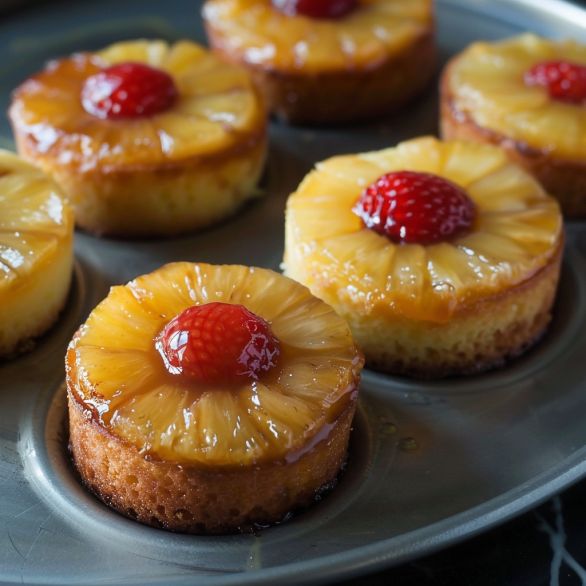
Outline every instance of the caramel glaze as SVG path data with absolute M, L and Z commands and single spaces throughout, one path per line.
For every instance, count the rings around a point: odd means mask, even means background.
M 352 381 L 343 391 L 336 402 L 328 406 L 325 421 L 311 436 L 305 437 L 302 445 L 289 450 L 283 456 L 278 449 L 267 450 L 266 456 L 254 462 L 253 466 L 269 466 L 291 464 L 296 462 L 314 450 L 321 444 L 328 441 L 338 422 L 347 415 L 348 410 L 354 410 L 358 395 L 359 377 L 356 373 L 363 363 L 363 356 L 359 354 L 354 364 Z M 77 376 L 77 367 L 75 353 L 75 342 L 80 338 L 80 330 L 74 337 L 66 356 L 66 383 L 69 396 L 83 413 L 83 417 L 102 434 L 123 443 L 127 447 L 137 447 L 130 442 L 112 433 L 109 428 L 109 422 L 112 415 L 109 405 L 110 401 L 97 393 L 93 388 L 89 390 L 91 399 L 82 398 L 76 384 Z M 280 356 L 276 367 L 263 375 L 259 381 L 270 387 L 272 382 L 276 381 L 281 372 L 281 367 L 298 352 L 292 347 L 282 343 Z M 150 366 L 157 374 L 160 383 L 178 384 L 178 377 L 167 372 L 160 357 L 154 349 L 153 343 L 153 353 L 147 357 Z M 211 386 L 202 387 L 190 381 L 189 388 L 194 400 L 206 393 L 214 390 Z M 217 468 L 216 464 L 208 466 L 204 463 L 184 460 L 180 458 L 176 460 L 177 465 L 205 469 Z M 163 460 L 154 452 L 146 452 L 145 458 L 155 461 Z M 228 470 L 232 468 L 237 469 L 238 465 L 224 465 L 223 469 Z
M 398 314 L 415 320 L 432 324 L 447 324 L 454 319 L 476 314 L 488 303 L 497 302 L 516 292 L 529 288 L 540 275 L 545 272 L 554 264 L 558 263 L 563 253 L 565 238 L 563 230 L 555 247 L 546 264 L 542 265 L 527 273 L 523 280 L 509 287 L 505 287 L 497 291 L 481 290 L 469 295 L 451 299 L 445 303 L 438 302 L 432 305 L 433 300 L 429 300 L 424 315 L 418 315 L 413 312 L 407 312 L 402 310 L 400 301 L 391 303 L 381 297 L 375 305 L 373 302 L 374 312 L 387 316 L 391 318 Z
M 143 172 L 152 172 L 172 175 L 187 166 L 191 167 L 199 165 L 207 167 L 211 165 L 222 163 L 242 154 L 246 154 L 265 142 L 267 126 L 265 122 L 260 121 L 250 133 L 239 133 L 235 131 L 231 131 L 235 138 L 233 144 L 227 148 L 219 149 L 215 152 L 207 153 L 184 158 L 150 163 L 132 164 L 123 163 L 115 165 L 94 165 L 91 170 L 84 170 L 84 173 L 98 173 L 102 175 L 132 175 Z M 40 151 L 38 147 L 40 143 L 39 136 L 34 130 L 23 124 L 18 127 L 21 133 L 16 139 L 20 151 L 31 157 L 43 159 L 48 154 L 50 150 Z M 56 143 L 53 148 L 56 153 L 67 154 L 67 149 L 61 149 Z M 13 127 L 16 136 L 16 126 L 19 122 L 17 117 L 13 116 Z M 65 132 L 59 131 L 60 136 L 67 136 Z M 69 163 L 73 167 L 77 166 Z
M 98 57 L 87 53 L 79 53 L 70 58 L 51 63 L 47 69 L 31 77 L 15 90 L 9 116 L 20 151 L 36 159 L 59 157 L 59 166 L 84 167 L 84 173 L 96 172 L 102 174 L 133 174 L 146 171 L 166 173 L 172 173 L 187 166 L 208 165 L 224 162 L 238 155 L 249 152 L 266 140 L 267 124 L 260 107 L 255 119 L 251 121 L 249 130 L 245 132 L 235 130 L 228 125 L 223 126 L 228 138 L 214 150 L 188 157 L 182 157 L 174 159 L 156 158 L 149 162 L 108 164 L 100 163 L 98 154 L 94 165 L 88 165 L 86 155 L 79 152 L 80 147 L 76 140 L 83 136 L 83 122 L 78 129 L 67 130 L 45 123 L 28 124 L 24 122 L 21 111 L 28 87 L 41 82 L 46 75 L 56 75 L 60 67 L 83 68 L 87 76 L 97 73 L 105 65 Z M 74 91 L 81 93 L 82 83 L 85 77 L 80 77 Z M 92 118 L 88 113 L 82 112 L 80 105 L 80 118 Z M 259 91 L 255 87 L 245 89 L 253 92 L 259 98 Z M 107 121 L 98 121 L 107 126 L 115 124 Z M 80 162 L 76 162 L 76 156 L 80 157 Z
M 358 392 L 358 385 L 356 384 L 348 388 L 343 400 L 339 400 L 336 404 L 337 417 L 327 422 L 299 448 L 289 451 L 285 456 L 276 458 L 269 456 L 255 462 L 253 466 L 257 468 L 291 465 L 299 461 L 329 441 L 339 421 L 345 418 L 349 412 L 355 409 Z M 113 434 L 101 421 L 98 407 L 82 400 L 71 385 L 68 378 L 67 387 L 68 395 L 73 400 L 76 407 L 82 414 L 84 419 L 97 431 L 102 435 L 121 443 L 128 448 L 136 449 L 134 445 L 120 437 Z M 198 462 L 178 460 L 174 463 L 181 468 L 218 470 L 218 464 L 208 465 Z M 150 461 L 168 461 L 161 458 L 155 453 L 145 453 L 144 458 Z M 238 470 L 241 466 L 235 465 L 224 465 L 221 470 Z

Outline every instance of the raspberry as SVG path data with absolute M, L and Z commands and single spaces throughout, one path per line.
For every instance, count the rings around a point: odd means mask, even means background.
M 177 89 L 171 76 L 167 73 L 144 64 L 127 62 L 109 67 L 86 79 L 81 94 L 82 105 L 87 112 L 101 119 L 117 119 L 143 117 L 147 117 L 166 110 L 172 106 L 178 95 Z
M 273 6 L 279 10 L 290 16 L 301 15 L 317 19 L 337 19 L 345 16 L 356 8 L 359 0 L 272 0 Z
M 425 245 L 449 240 L 465 232 L 471 228 L 475 215 L 475 206 L 463 189 L 447 180 L 432 174 L 408 171 L 400 171 L 383 175 L 365 190 L 353 208 L 353 212 L 360 217 L 366 227 L 386 236 L 395 243 L 413 243 Z
M 564 61 L 548 61 L 537 64 L 525 73 L 524 80 L 527 85 L 532 86 L 538 85 L 547 88 L 550 97 L 557 100 L 574 103 L 586 103 L 586 66 Z
M 166 368 L 171 374 L 184 376 L 199 382 L 213 384 L 242 382 L 248 379 L 258 379 L 260 375 L 274 367 L 280 352 L 279 341 L 273 334 L 268 323 L 242 306 L 217 302 L 190 307 L 174 318 L 168 323 L 156 339 L 155 344 L 164 361 Z

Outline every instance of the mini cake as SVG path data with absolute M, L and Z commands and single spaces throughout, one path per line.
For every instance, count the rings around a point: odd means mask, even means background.
M 44 333 L 56 320 L 66 301 L 71 279 L 73 255 L 73 215 L 54 183 L 34 167 L 10 152 L 0 150 L 0 357 L 8 357 L 30 348 L 31 339 Z
M 548 192 L 559 200 L 564 214 L 569 217 L 586 217 L 586 46 L 571 41 L 554 42 L 527 34 L 496 43 L 475 43 L 450 62 L 444 72 L 441 87 L 441 125 L 444 138 L 469 140 L 496 144 L 503 147 L 512 160 L 520 164 L 537 178 Z
M 402 105 L 422 90 L 435 72 L 435 53 L 433 0 L 207 0 L 203 12 L 207 32 L 212 47 L 228 60 L 248 66 L 264 93 L 273 112 L 292 123 L 337 123 L 376 117 Z
M 62 187 L 73 205 L 77 224 L 92 233 L 125 236 L 148 236 L 177 234 L 209 225 L 231 214 L 246 200 L 259 194 L 256 185 L 264 163 L 266 147 L 266 113 L 248 73 L 242 68 L 224 63 L 196 44 L 185 41 L 170 45 L 161 41 L 133 41 L 116 44 L 100 52 L 79 54 L 52 62 L 40 73 L 27 80 L 14 92 L 10 115 L 19 152 L 53 176 Z
M 336 157 L 317 165 L 290 198 L 287 205 L 285 267 L 286 274 L 304 284 L 349 321 L 355 339 L 366 355 L 367 366 L 389 372 L 428 378 L 486 370 L 525 350 L 543 334 L 550 319 L 559 273 L 563 239 L 562 219 L 557 204 L 528 173 L 509 161 L 502 150 L 494 146 L 420 138 L 380 152 Z
M 345 459 L 363 360 L 355 346 L 346 323 L 304 287 L 270 270 L 176 262 L 110 291 L 108 296 L 92 313 L 71 342 L 66 359 L 70 425 L 70 445 L 75 463 L 85 484 L 110 506 L 144 523 L 180 531 L 199 533 L 227 533 L 282 520 L 290 511 L 310 504 L 322 489 L 333 484 Z

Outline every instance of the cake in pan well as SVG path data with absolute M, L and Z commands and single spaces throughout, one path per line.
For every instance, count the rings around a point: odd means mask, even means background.
M 72 340 L 66 358 L 71 450 L 83 482 L 111 507 L 142 522 L 174 530 L 198 533 L 228 533 L 283 520 L 291 511 L 311 504 L 323 488 L 332 486 L 345 460 L 363 361 L 345 321 L 301 285 L 269 270 L 235 266 L 175 263 L 114 289 L 94 310 Z
M 235 212 L 244 201 L 260 194 L 256 186 L 263 167 L 266 149 L 266 115 L 264 106 L 246 69 L 222 62 L 199 45 L 184 40 L 171 45 L 162 41 L 130 41 L 116 44 L 95 53 L 84 53 L 50 62 L 44 70 L 25 81 L 13 94 L 10 116 L 19 152 L 55 178 L 73 205 L 77 224 L 84 229 L 97 234 L 134 237 L 170 235 L 194 230 L 212 224 Z
M 527 34 L 494 43 L 475 43 L 451 60 L 444 72 L 441 87 L 441 125 L 444 138 L 468 140 L 501 146 L 512 160 L 520 164 L 540 181 L 548 193 L 559 200 L 564 215 L 570 218 L 586 218 L 586 45 L 571 41 L 557 42 Z
M 263 91 L 273 112 L 292 123 L 309 124 L 348 122 L 380 116 L 400 106 L 418 94 L 429 82 L 435 70 L 436 56 L 433 4 L 431 0 L 250 0 L 207 0 L 202 11 L 211 46 L 228 61 L 246 65 Z
M 73 256 L 73 214 L 56 185 L 39 170 L 10 152 L 0 150 L 0 357 L 9 357 L 31 347 L 31 340 L 45 332 L 57 319 L 66 302 L 71 280 Z
M 389 372 L 428 378 L 481 371 L 502 364 L 506 358 L 520 354 L 542 336 L 549 322 L 559 274 L 563 243 L 563 225 L 558 205 L 527 172 L 509 160 L 503 150 L 489 145 L 459 142 L 441 142 L 433 138 L 419 138 L 379 152 L 335 157 L 317 165 L 287 202 L 285 273 L 303 284 L 348 320 L 356 341 L 366 355 L 367 366 Z

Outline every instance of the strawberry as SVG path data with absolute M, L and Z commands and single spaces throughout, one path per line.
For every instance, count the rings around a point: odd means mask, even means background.
M 580 104 L 586 104 L 586 66 L 564 61 L 548 61 L 539 63 L 526 72 L 524 78 L 526 84 L 530 86 L 542 86 L 546 88 L 551 98 L 562 101 Z
M 353 212 L 359 216 L 366 227 L 386 236 L 395 243 L 413 243 L 425 245 L 450 240 L 471 228 L 475 215 L 475 206 L 463 189 L 449 181 L 433 174 L 408 171 L 400 171 L 383 175 L 365 190 L 353 208 Z
M 155 344 L 164 361 L 166 368 L 171 374 L 184 376 L 199 382 L 211 384 L 236 383 L 252 379 L 258 379 L 260 375 L 274 367 L 280 352 L 279 341 L 273 334 L 268 323 L 241 305 L 215 302 L 189 307 L 169 322 L 156 339 Z
M 290 16 L 301 15 L 316 19 L 337 19 L 345 16 L 356 8 L 358 0 L 273 0 L 272 2 L 274 7 Z
M 109 67 L 86 79 L 81 94 L 82 105 L 87 112 L 101 119 L 117 119 L 143 117 L 148 117 L 166 110 L 172 106 L 178 96 L 178 92 L 172 77 L 167 73 L 144 64 L 128 62 Z

